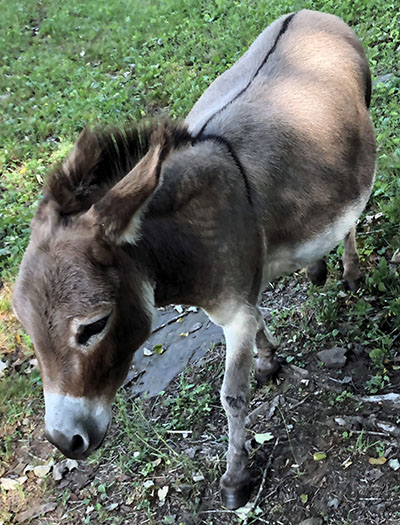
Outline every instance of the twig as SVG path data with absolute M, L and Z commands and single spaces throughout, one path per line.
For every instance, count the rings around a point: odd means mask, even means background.
M 375 403 L 387 402 L 392 404 L 396 407 L 400 407 L 400 394 L 396 393 L 388 393 L 390 394 L 378 395 L 364 396 L 360 398 L 362 402 Z
M 180 319 L 181 318 L 189 314 L 190 313 L 189 311 L 185 311 L 178 315 L 161 324 L 161 325 L 155 328 L 152 332 L 153 334 L 162 329 L 168 325 L 173 323 Z
M 251 507 L 242 525 L 247 525 L 248 523 L 249 516 L 256 508 L 260 498 L 262 491 L 263 491 L 267 475 L 272 463 L 273 457 L 274 452 L 279 442 L 279 438 L 277 438 L 270 454 L 268 462 L 264 470 L 262 479 L 255 499 L 254 502 Z
M 268 413 L 263 418 L 263 422 L 268 422 L 273 416 L 281 397 L 281 395 L 276 395 L 271 402 L 268 401 L 255 408 L 246 418 L 246 425 L 251 424 L 258 415 L 262 414 L 269 404 L 270 407 Z
M 379 435 L 392 436 L 400 439 L 400 428 L 392 423 L 385 421 L 378 421 L 374 415 L 372 415 L 367 418 L 360 416 L 340 416 L 334 417 L 334 422 L 340 426 L 353 426 L 364 427 L 367 429 L 377 430 L 376 429 L 383 431 L 384 435 L 380 432 L 374 432 L 374 434 Z M 368 433 L 373 434 L 369 430 Z
M 297 408 L 303 404 L 312 394 L 316 395 L 320 393 L 320 391 L 315 391 L 317 392 L 310 393 L 303 398 L 302 400 L 291 406 L 290 405 L 290 410 L 295 410 L 293 409 Z

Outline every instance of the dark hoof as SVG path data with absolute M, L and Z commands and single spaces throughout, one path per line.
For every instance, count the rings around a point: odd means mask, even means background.
M 252 484 L 250 482 L 235 488 L 231 487 L 221 487 L 221 495 L 222 501 L 225 507 L 230 510 L 235 510 L 240 507 L 244 506 L 249 500 L 251 495 L 252 488 Z
M 326 282 L 328 274 L 327 264 L 326 264 L 325 260 L 320 260 L 307 267 L 307 276 L 311 281 L 313 285 L 318 286 L 324 286 Z
M 360 288 L 361 288 L 363 281 L 363 280 L 360 276 L 360 278 L 354 280 L 350 279 L 344 279 L 344 285 L 345 289 L 350 291 L 355 292 Z
M 281 367 L 281 363 L 275 358 L 273 360 L 268 362 L 267 364 L 262 364 L 260 367 L 257 359 L 256 363 L 255 378 L 257 382 L 258 386 L 265 386 L 270 380 L 274 379 Z

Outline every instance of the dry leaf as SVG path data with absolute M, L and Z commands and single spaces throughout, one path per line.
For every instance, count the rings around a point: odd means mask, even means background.
M 151 462 L 154 467 L 155 467 L 161 464 L 162 460 L 162 458 L 157 458 L 157 459 Z
M 369 463 L 372 465 L 384 465 L 386 462 L 388 460 L 384 457 L 374 458 L 370 457 L 369 459 Z
M 167 486 L 163 486 L 165 487 L 160 488 L 157 493 L 158 497 L 161 502 L 164 502 L 168 493 L 169 489 L 169 487 Z
M 266 433 L 255 434 L 254 438 L 257 443 L 262 444 L 273 439 L 275 437 L 270 432 L 266 432 Z
M 65 459 L 53 466 L 53 478 L 56 482 L 57 481 L 61 480 L 65 475 L 67 473 L 78 467 L 78 463 L 76 460 L 70 459 Z
M 23 512 L 17 515 L 16 521 L 23 523 L 32 519 L 38 517 L 54 510 L 58 505 L 54 502 L 50 502 L 48 503 L 34 506 Z
M 204 480 L 205 479 L 203 474 L 200 472 L 197 473 L 192 476 L 193 481 L 195 482 L 199 482 Z
M 314 453 L 313 457 L 314 461 L 322 461 L 326 459 L 326 454 L 322 452 L 316 452 L 318 453 Z
M 0 361 L 0 378 L 3 374 L 4 376 L 4 370 L 8 367 L 8 363 L 1 360 Z
M 9 478 L 0 478 L 0 487 L 7 491 L 9 490 L 13 490 L 17 489 L 17 487 L 21 485 L 27 480 L 27 476 L 22 476 L 20 477 L 15 479 Z
M 49 464 L 47 465 L 40 465 L 33 468 L 32 470 L 35 476 L 41 478 L 45 477 L 50 471 L 52 467 L 53 466 Z

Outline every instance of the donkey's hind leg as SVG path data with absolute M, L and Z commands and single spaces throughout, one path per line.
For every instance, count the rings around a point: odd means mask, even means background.
M 256 362 L 255 377 L 259 385 L 264 385 L 273 377 L 280 367 L 279 361 L 275 358 L 275 350 L 278 345 L 276 340 L 267 327 L 258 308 L 257 313 L 258 327 L 256 337 L 257 357 Z
M 361 273 L 359 267 L 359 258 L 356 246 L 356 227 L 354 226 L 350 231 L 345 238 L 344 243 L 344 250 L 342 260 L 344 269 L 343 278 L 347 287 L 352 291 L 356 291 L 359 286 L 361 277 Z
M 258 325 L 257 313 L 256 308 L 242 305 L 238 309 L 223 326 L 226 343 L 226 361 L 225 374 L 221 391 L 221 400 L 227 416 L 229 433 L 229 443 L 227 457 L 227 469 L 221 479 L 222 500 L 228 509 L 235 509 L 244 505 L 250 497 L 251 485 L 250 476 L 248 470 L 248 457 L 245 447 L 245 420 L 247 415 L 249 398 L 249 382 L 253 351 Z
M 324 258 L 322 258 L 310 264 L 306 269 L 308 277 L 314 285 L 318 286 L 322 286 L 325 284 L 327 277 L 327 266 L 326 262 Z

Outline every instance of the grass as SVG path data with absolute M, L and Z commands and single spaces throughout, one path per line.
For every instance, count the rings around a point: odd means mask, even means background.
M 40 381 L 37 373 L 23 374 L 32 350 L 29 341 L 12 317 L 10 305 L 10 288 L 29 237 L 29 226 L 48 168 L 65 156 L 82 128 L 87 124 L 102 123 L 117 124 L 163 114 L 182 120 L 212 80 L 234 63 L 264 27 L 280 15 L 303 7 L 335 13 L 350 24 L 363 41 L 370 63 L 374 81 L 371 113 L 375 126 L 378 145 L 377 177 L 372 197 L 359 227 L 359 248 L 366 278 L 365 287 L 358 294 L 344 293 L 340 283 L 340 248 L 328 259 L 332 277 L 323 291 L 311 288 L 304 311 L 289 310 L 275 314 L 276 330 L 291 330 L 304 355 L 324 345 L 345 344 L 348 339 L 363 346 L 370 355 L 372 372 L 367 388 L 374 393 L 388 386 L 397 369 L 395 362 L 400 334 L 400 290 L 399 267 L 390 263 L 391 257 L 400 244 L 400 110 L 399 37 L 400 15 L 397 2 L 357 0 L 350 2 L 328 0 L 230 1 L 166 0 L 157 2 L 129 0 L 103 2 L 68 0 L 62 3 L 51 0 L 2 0 L 1 4 L 0 31 L 0 110 L 3 123 L 0 129 L 0 267 L 2 287 L 0 305 L 0 351 L 4 361 L 17 354 L 23 363 L 17 374 L 6 373 L 0 384 L 0 416 L 11 429 L 3 449 L 7 459 L 12 456 L 11 442 L 18 438 L 18 423 L 32 412 L 41 410 Z M 188 424 L 195 427 L 217 402 L 207 389 L 183 379 L 178 398 L 163 400 L 171 414 L 170 422 L 157 427 L 155 436 L 143 419 L 140 404 L 136 408 L 119 396 L 119 425 L 126 430 L 130 443 L 140 435 L 145 442 L 134 442 L 141 455 L 123 468 L 151 471 L 156 452 L 165 460 L 172 457 L 165 444 L 168 424 L 184 431 Z M 315 311 L 316 323 L 302 322 L 303 312 Z M 381 82 L 378 77 L 391 73 L 392 77 Z M 109 450 L 112 458 L 116 450 Z

